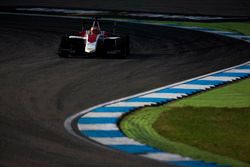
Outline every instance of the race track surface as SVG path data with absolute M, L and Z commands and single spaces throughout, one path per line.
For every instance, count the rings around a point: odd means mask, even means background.
M 115 151 L 110 151 L 74 137 L 67 133 L 63 125 L 66 118 L 71 115 L 89 107 L 105 102 L 180 81 L 242 63 L 249 60 L 249 53 L 250 45 L 237 40 L 205 33 L 155 26 L 151 26 L 123 23 L 119 23 L 119 30 L 125 34 L 129 33 L 131 37 L 131 49 L 132 55 L 127 59 L 105 58 L 59 58 L 56 53 L 59 42 L 62 34 L 80 29 L 80 20 L 76 20 L 52 18 L 14 16 L 0 15 L 0 126 L 1 141 L 0 146 L 0 166 L 12 167 L 21 165 L 26 167 L 33 166 L 39 167 L 88 166 L 142 166 L 146 167 L 161 166 L 166 166 L 166 164 L 151 160 Z M 110 23 L 105 23 L 106 28 L 110 27 Z
M 159 13 L 159 12 L 166 13 L 170 13 L 174 14 L 176 13 L 180 14 L 203 15 L 212 15 L 235 16 L 246 16 L 250 17 L 250 1 L 248 0 L 187 0 L 110 0 L 106 1 L 100 0 L 43 0 L 21 0 L 23 1 L 17 0 L 3 0 L 0 5 L 0 7 L 7 6 L 34 6 L 47 7 L 78 8 L 88 9 L 117 10 L 140 11 L 154 12 Z

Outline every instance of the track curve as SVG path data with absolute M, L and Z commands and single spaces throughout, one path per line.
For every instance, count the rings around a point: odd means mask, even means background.
M 17 166 L 21 164 L 28 166 L 148 166 L 161 166 L 166 165 L 154 161 L 104 149 L 79 140 L 71 136 L 64 130 L 63 123 L 65 118 L 83 109 L 101 103 L 183 80 L 245 62 L 249 60 L 249 52 L 250 46 L 244 42 L 209 34 L 163 27 L 120 23 L 120 32 L 130 33 L 132 42 L 132 55 L 129 59 L 121 60 L 112 58 L 106 59 L 101 58 L 91 59 L 61 59 L 57 57 L 56 52 L 61 35 L 72 30 L 78 31 L 80 20 L 49 18 L 14 16 L 1 15 L 0 39 L 0 71 L 1 77 L 0 81 L 1 141 L 0 166 Z M 109 23 L 104 26 L 110 28 Z

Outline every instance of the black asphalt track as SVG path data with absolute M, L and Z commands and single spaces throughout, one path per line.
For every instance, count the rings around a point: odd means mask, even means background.
M 169 13 L 173 13 L 197 15 L 212 15 L 235 16 L 246 16 L 250 17 L 250 0 L 104 0 L 44 0 L 1 0 L 4 1 L 0 3 L 0 6 L 31 6 L 51 7 L 74 8 L 94 9 L 117 10 L 142 11 L 153 12 L 160 13 L 158 12 Z
M 119 30 L 125 34 L 129 33 L 131 37 L 131 49 L 132 55 L 127 59 L 105 58 L 59 58 L 56 54 L 61 35 L 70 31 L 76 31 L 80 29 L 80 20 L 38 17 L 0 15 L 0 140 L 0 167 L 30 166 L 43 167 L 94 166 L 98 167 L 105 166 L 111 167 L 122 166 L 141 166 L 145 167 L 166 166 L 165 164 L 155 161 L 115 151 L 110 151 L 78 139 L 66 132 L 63 125 L 66 118 L 86 108 L 105 102 L 187 79 L 245 62 L 249 60 L 249 53 L 250 45 L 237 40 L 199 32 L 182 30 L 164 27 L 122 23 L 118 24 Z M 111 24 L 105 23 L 105 27 L 109 28 Z

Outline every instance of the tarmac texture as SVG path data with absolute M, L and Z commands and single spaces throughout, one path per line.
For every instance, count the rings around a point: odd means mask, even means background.
M 63 125 L 65 119 L 75 113 L 92 106 L 105 102 L 131 95 L 169 84 L 177 82 L 239 64 L 249 60 L 249 44 L 237 40 L 205 33 L 164 27 L 124 23 L 118 23 L 118 30 L 122 33 L 131 35 L 131 56 L 126 59 L 118 59 L 114 57 L 80 58 L 60 58 L 56 55 L 60 39 L 63 34 L 81 29 L 81 20 L 57 18 L 0 15 L 0 120 L 0 131 L 1 135 L 0 148 L 0 166 L 12 167 L 21 165 L 26 167 L 33 166 L 39 167 L 90 166 L 98 167 L 103 166 L 142 166 L 146 167 L 161 166 L 166 166 L 166 164 L 140 157 L 130 155 L 120 152 L 107 150 L 75 137 L 66 132 Z M 104 29 L 110 30 L 112 23 L 104 22 Z

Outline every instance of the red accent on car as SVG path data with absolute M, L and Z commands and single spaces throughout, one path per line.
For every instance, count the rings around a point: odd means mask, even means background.
M 109 37 L 110 33 L 105 31 L 104 33 L 104 37 Z
M 83 31 L 79 32 L 79 35 L 84 37 L 86 35 L 86 31 Z
M 88 42 L 90 42 L 91 43 L 96 42 L 97 35 L 95 34 L 90 34 L 88 37 Z

